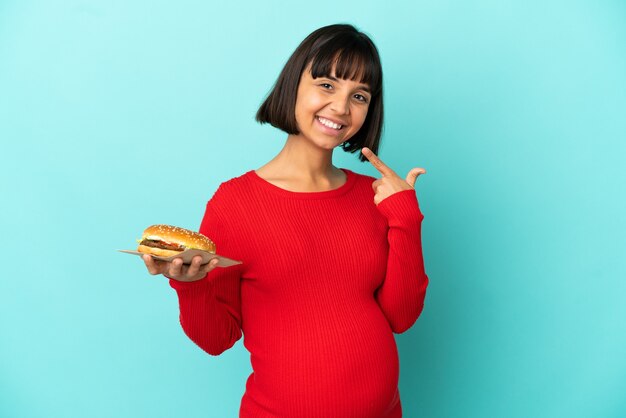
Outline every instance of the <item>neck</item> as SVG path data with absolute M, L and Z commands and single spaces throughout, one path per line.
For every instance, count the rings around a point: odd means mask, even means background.
M 277 156 L 255 171 L 258 175 L 276 186 L 292 191 L 309 192 L 329 190 L 339 187 L 346 181 L 346 176 L 343 171 L 333 166 L 332 161 L 333 149 L 323 149 L 296 135 L 289 135 L 284 147 Z
M 303 139 L 296 135 L 289 135 L 287 140 L 283 148 L 276 157 L 265 166 L 273 171 L 278 171 L 290 177 L 295 177 L 303 179 L 315 179 L 332 177 L 337 175 L 338 169 L 332 165 L 333 149 L 323 149 L 315 146 L 308 141 Z

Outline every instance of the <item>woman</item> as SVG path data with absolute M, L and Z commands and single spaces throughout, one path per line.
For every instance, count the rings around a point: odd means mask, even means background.
M 165 274 L 179 297 L 181 325 L 189 337 L 209 354 L 216 355 L 231 347 L 244 333 L 244 345 L 250 352 L 253 372 L 248 379 L 240 410 L 240 417 L 347 417 L 396 418 L 402 415 L 398 389 L 398 356 L 393 333 L 405 332 L 421 314 L 428 280 L 424 270 L 420 232 L 422 217 L 413 186 L 423 169 L 412 169 L 404 180 L 376 157 L 383 119 L 382 71 L 377 50 L 369 37 L 349 25 L 332 25 L 316 30 L 299 45 L 285 66 L 274 87 L 256 115 L 259 122 L 271 124 L 289 134 L 284 147 L 276 157 L 263 166 L 221 184 L 207 205 L 200 232 L 212 238 L 221 254 L 244 261 L 242 265 L 216 270 L 213 262 L 201 267 L 199 257 L 186 267 L 179 258 L 168 264 L 143 257 L 150 274 Z M 332 165 L 333 150 L 340 146 L 347 152 L 361 151 L 361 161 L 369 160 L 381 173 L 379 180 Z

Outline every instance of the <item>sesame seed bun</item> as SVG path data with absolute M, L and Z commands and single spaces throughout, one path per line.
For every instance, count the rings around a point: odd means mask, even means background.
M 215 244 L 207 237 L 197 232 L 170 225 L 159 224 L 150 226 L 144 230 L 139 246 L 137 250 L 139 252 L 165 257 L 174 256 L 188 249 L 196 249 L 206 251 L 215 254 L 216 250 Z

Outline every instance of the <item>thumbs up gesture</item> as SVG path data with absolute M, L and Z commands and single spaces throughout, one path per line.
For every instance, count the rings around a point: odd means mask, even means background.
M 390 168 L 375 154 L 369 148 L 363 147 L 361 152 L 382 175 L 380 179 L 375 180 L 372 184 L 375 194 L 374 201 L 377 206 L 381 201 L 395 193 L 405 190 L 413 190 L 418 176 L 427 172 L 422 168 L 414 168 L 410 170 L 405 179 L 403 179 L 399 176 Z

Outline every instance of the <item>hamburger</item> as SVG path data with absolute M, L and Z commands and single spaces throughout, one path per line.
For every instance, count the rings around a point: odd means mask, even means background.
M 174 226 L 159 224 L 150 226 L 144 230 L 142 237 L 139 241 L 138 252 L 164 257 L 176 256 L 186 250 L 191 249 L 195 249 L 205 251 L 214 254 L 216 253 L 216 246 L 209 238 L 197 232 Z

